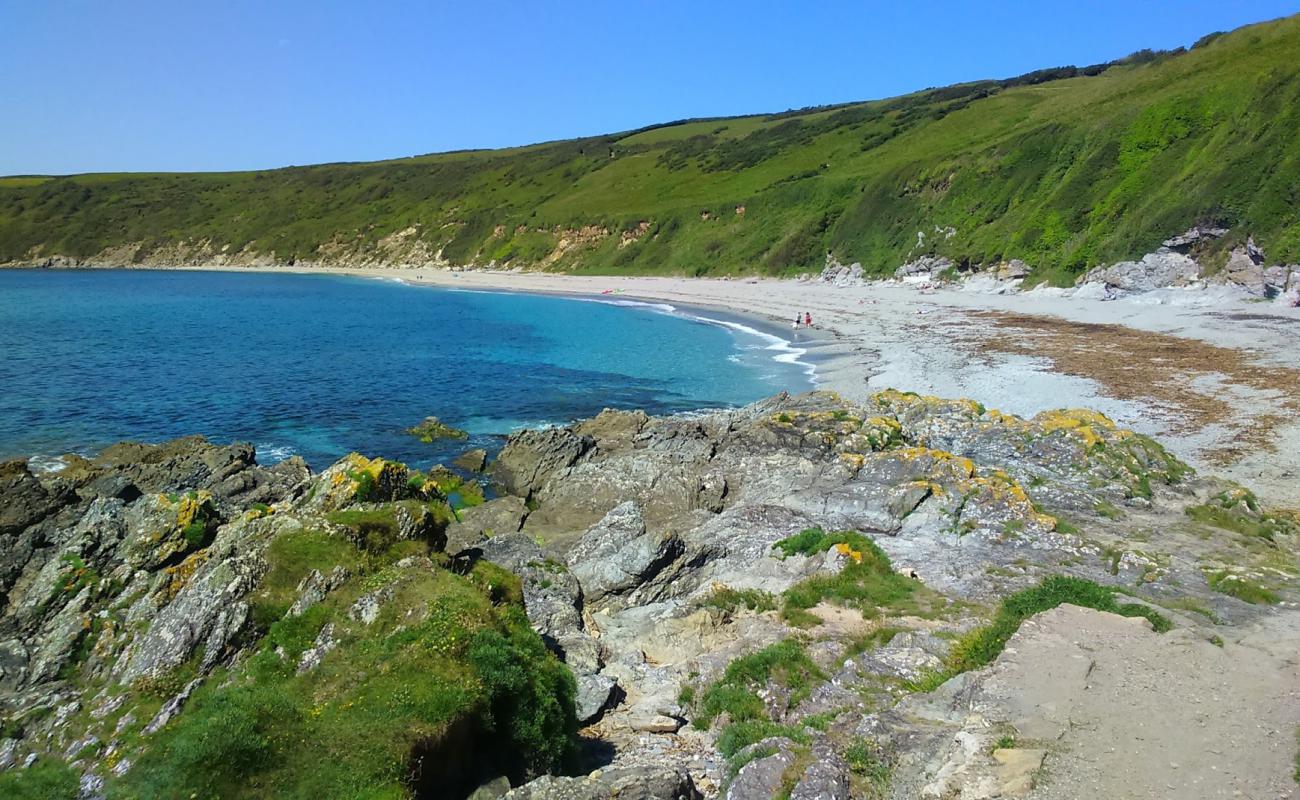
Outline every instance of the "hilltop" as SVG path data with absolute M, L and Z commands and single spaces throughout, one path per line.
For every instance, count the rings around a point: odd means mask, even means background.
M 769 115 L 681 121 L 634 131 L 503 150 L 448 153 L 374 163 L 336 164 L 241 173 L 119 174 L 0 178 L 0 264 L 486 265 L 611 274 L 792 274 L 821 268 L 829 252 L 842 262 L 860 261 L 869 274 L 891 274 L 901 264 L 931 254 L 974 266 L 1019 259 L 1034 267 L 1034 278 L 1066 284 L 1090 268 L 1137 256 L 1195 224 L 1229 229 L 1201 255 L 1212 270 L 1251 236 L 1278 264 L 1300 262 L 1300 16 L 1207 36 L 1186 50 L 1138 53 L 1110 64 L 1046 69 L 1008 80 L 981 80 L 883 100 Z

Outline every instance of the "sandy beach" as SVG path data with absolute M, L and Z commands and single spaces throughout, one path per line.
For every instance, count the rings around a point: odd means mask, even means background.
M 270 271 L 329 272 L 468 290 L 504 290 L 644 300 L 722 310 L 766 323 L 765 330 L 782 332 L 817 362 L 817 383 L 858 402 L 884 388 L 977 400 L 989 407 L 1026 416 L 1061 406 L 1099 409 L 1124 426 L 1156 437 L 1198 469 L 1229 477 L 1251 487 L 1271 506 L 1300 507 L 1300 367 L 1296 360 L 1300 335 L 1300 309 L 1221 297 L 1212 291 L 1169 290 L 1107 302 L 1047 290 L 1000 294 L 951 288 L 926 291 L 896 282 L 841 287 L 813 281 L 762 279 L 721 280 L 654 277 L 616 277 L 422 268 L 366 269 L 266 269 Z M 790 329 L 795 313 L 812 313 L 815 329 Z

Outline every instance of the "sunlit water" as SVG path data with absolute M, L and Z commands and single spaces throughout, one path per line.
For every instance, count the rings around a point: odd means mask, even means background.
M 298 453 L 318 470 L 352 449 L 425 466 L 472 447 L 499 448 L 502 435 L 521 427 L 570 421 L 609 408 L 642 408 L 654 413 L 743 404 L 784 390 L 803 391 L 811 386 L 811 368 L 786 340 L 730 319 L 655 304 L 436 289 L 390 281 L 334 276 L 213 272 L 0 270 L 0 457 L 90 453 L 122 439 L 155 442 L 198 432 L 217 442 L 250 441 L 264 464 Z M 470 432 L 471 440 L 423 444 L 403 431 L 430 414 Z

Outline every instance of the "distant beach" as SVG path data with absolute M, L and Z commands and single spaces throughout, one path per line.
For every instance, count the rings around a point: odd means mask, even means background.
M 940 396 L 967 396 L 1005 412 L 1028 415 L 1051 408 L 1080 407 L 1102 411 L 1121 425 L 1157 437 L 1194 466 L 1250 484 L 1271 504 L 1294 507 L 1300 504 L 1300 374 L 1295 358 L 1300 309 L 1229 300 L 1194 290 L 1167 290 L 1104 303 L 1053 289 L 997 294 L 948 287 L 924 291 L 896 282 L 841 287 L 817 281 L 753 278 L 728 279 L 580 276 L 547 273 L 429 268 L 326 269 L 237 267 L 231 271 L 308 272 L 347 274 L 452 288 L 552 294 L 667 303 L 681 309 L 717 309 L 761 330 L 787 335 L 817 363 L 817 384 L 858 402 L 884 387 Z M 814 328 L 790 329 L 795 313 L 812 313 Z

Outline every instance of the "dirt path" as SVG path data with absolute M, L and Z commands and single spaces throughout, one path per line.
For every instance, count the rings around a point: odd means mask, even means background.
M 1206 639 L 1205 632 L 1182 628 L 1163 635 L 1152 634 L 1145 622 L 1065 605 L 1027 621 L 985 681 L 982 700 L 990 704 L 984 716 L 1015 726 L 1018 747 L 1044 746 L 1048 752 L 1029 797 L 1039 800 L 1183 798 L 1297 798 L 1300 794 L 1293 778 L 1300 721 L 1300 611 L 1278 611 L 1250 628 L 1220 630 L 1227 639 L 1220 648 Z

